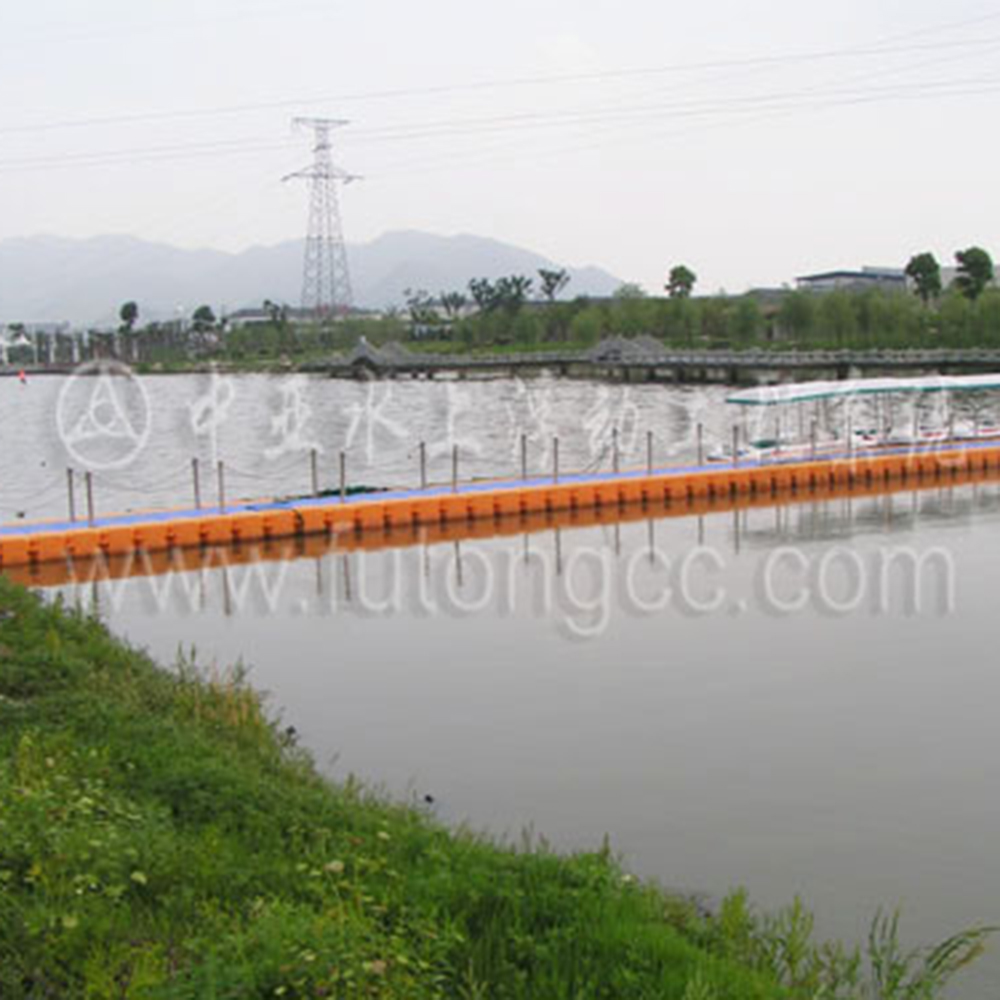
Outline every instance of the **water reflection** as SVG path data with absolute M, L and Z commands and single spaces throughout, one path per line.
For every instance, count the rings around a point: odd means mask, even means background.
M 1000 880 L 994 845 L 1000 837 L 1000 739 L 994 719 L 1000 688 L 991 638 L 1000 583 L 1000 483 L 985 481 L 888 494 L 802 498 L 775 506 L 744 499 L 678 511 L 637 508 L 558 521 L 544 517 L 462 532 L 454 528 L 390 533 L 366 543 L 355 536 L 301 539 L 287 546 L 181 554 L 172 574 L 118 575 L 59 588 L 66 600 L 99 610 L 113 628 L 169 662 L 181 641 L 217 665 L 244 660 L 319 761 L 337 776 L 351 771 L 400 795 L 432 793 L 443 819 L 514 836 L 530 824 L 560 846 L 593 846 L 606 832 L 636 872 L 676 887 L 719 894 L 740 883 L 768 907 L 800 893 L 819 911 L 820 932 L 857 940 L 877 905 L 902 903 L 914 939 L 932 939 L 974 921 L 996 922 Z M 991 955 L 970 976 L 961 996 L 997 995 L 1000 963 Z

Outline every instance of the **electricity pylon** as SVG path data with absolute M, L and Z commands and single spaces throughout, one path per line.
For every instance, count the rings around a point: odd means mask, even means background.
M 299 117 L 292 120 L 295 127 L 311 129 L 315 133 L 314 160 L 310 166 L 286 176 L 282 180 L 305 179 L 310 181 L 310 205 L 305 251 L 302 296 L 302 309 L 311 310 L 318 319 L 347 314 L 352 306 L 352 292 L 340 212 L 337 186 L 359 179 L 334 165 L 330 132 L 349 123 L 343 120 Z

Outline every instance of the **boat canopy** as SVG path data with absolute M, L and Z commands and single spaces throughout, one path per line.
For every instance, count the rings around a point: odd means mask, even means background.
M 770 406 L 828 399 L 876 395 L 1000 390 L 1000 373 L 969 376 L 933 376 L 913 378 L 882 378 L 817 381 L 766 386 L 745 390 L 726 397 L 728 403 L 744 406 Z

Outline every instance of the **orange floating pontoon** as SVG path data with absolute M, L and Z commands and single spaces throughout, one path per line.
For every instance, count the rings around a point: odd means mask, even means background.
M 680 514 L 698 512 L 699 505 L 725 502 L 744 497 L 762 505 L 853 491 L 866 494 L 995 474 L 1000 470 L 1000 440 L 949 442 L 830 455 L 810 460 L 775 458 L 765 463 L 739 461 L 699 466 L 466 484 L 409 491 L 378 492 L 231 505 L 223 509 L 178 509 L 108 516 L 85 522 L 45 522 L 0 526 L 0 570 L 135 553 L 161 553 L 210 546 L 270 542 L 280 539 L 328 536 L 342 541 L 410 529 L 440 529 L 477 535 L 501 533 L 504 520 L 569 512 L 670 508 Z

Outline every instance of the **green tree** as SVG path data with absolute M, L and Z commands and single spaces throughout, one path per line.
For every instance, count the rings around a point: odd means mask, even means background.
M 133 330 L 139 315 L 139 310 L 136 302 L 131 300 L 124 303 L 119 310 L 119 316 L 122 325 L 121 329 L 123 333 L 131 333 Z
M 992 281 L 994 277 L 994 267 L 992 259 L 987 251 L 979 247 L 973 246 L 965 250 L 956 252 L 955 257 L 959 266 L 955 284 L 964 296 L 972 301 L 976 300 L 983 291 Z
M 816 319 L 816 300 L 813 294 L 805 291 L 792 291 L 785 295 L 779 308 L 778 316 L 779 326 L 785 335 L 797 341 L 810 339 L 814 331 Z
M 525 276 L 514 275 L 500 278 L 494 287 L 494 295 L 497 307 L 502 309 L 510 315 L 516 315 L 530 295 L 533 281 Z
M 209 305 L 200 305 L 194 312 L 192 318 L 192 323 L 194 330 L 198 333 L 204 333 L 211 329 L 215 326 L 217 320 L 213 310 Z
M 939 327 L 938 335 L 941 346 L 954 347 L 965 346 L 971 329 L 973 303 L 956 289 L 948 291 L 942 298 L 937 315 Z
M 972 319 L 974 340 L 977 345 L 984 346 L 996 347 L 1000 336 L 1000 292 L 996 289 L 987 289 L 974 305 L 974 311 Z
M 488 278 L 472 278 L 468 285 L 471 296 L 479 311 L 484 313 L 491 312 L 497 307 L 497 293 L 493 284 Z
M 631 282 L 625 282 L 618 287 L 614 292 L 612 297 L 617 301 L 641 300 L 647 298 L 646 293 L 642 287 L 637 283 Z
M 265 299 L 263 305 L 264 310 L 268 315 L 270 321 L 277 334 L 277 349 L 283 353 L 287 351 L 294 346 L 294 336 L 290 328 L 287 305 L 277 303 L 269 299 Z
M 435 309 L 434 299 L 423 289 L 415 290 L 408 288 L 404 291 L 406 306 L 413 324 L 423 326 L 432 326 L 437 324 L 439 317 Z
M 752 296 L 743 296 L 727 314 L 726 319 L 727 336 L 729 340 L 739 344 L 749 344 L 757 339 L 764 325 L 763 316 L 758 302 Z
M 820 298 L 818 313 L 819 325 L 824 336 L 833 340 L 839 349 L 850 345 L 857 333 L 857 314 L 856 309 L 857 297 L 847 292 L 838 290 L 823 294 Z
M 449 319 L 453 321 L 459 318 L 467 303 L 467 297 L 459 291 L 445 293 L 445 292 L 440 293 L 439 300 Z
M 666 289 L 671 298 L 689 298 L 697 281 L 697 275 L 685 265 L 681 264 L 673 267 L 669 273 Z
M 276 328 L 280 328 L 288 323 L 288 307 L 277 303 L 269 299 L 265 299 L 263 303 L 263 309 L 267 314 L 272 325 Z
M 570 283 L 570 276 L 565 269 L 556 270 L 541 268 L 537 271 L 541 282 L 541 291 L 546 301 L 553 302 L 559 294 Z
M 537 343 L 539 339 L 540 324 L 536 313 L 525 311 L 514 318 L 512 326 L 513 339 L 515 343 L 526 346 L 531 346 Z
M 916 293 L 925 305 L 940 296 L 942 290 L 941 269 L 934 255 L 929 252 L 923 252 L 912 257 L 905 268 L 905 274 L 913 283 Z
M 571 322 L 570 331 L 572 340 L 583 345 L 593 345 L 599 341 L 604 332 L 604 322 L 600 310 L 593 306 L 589 306 L 578 313 Z
M 651 302 L 638 285 L 623 285 L 614 293 L 613 302 L 607 309 L 608 332 L 625 335 L 630 337 L 649 332 L 655 324 L 656 303 Z

